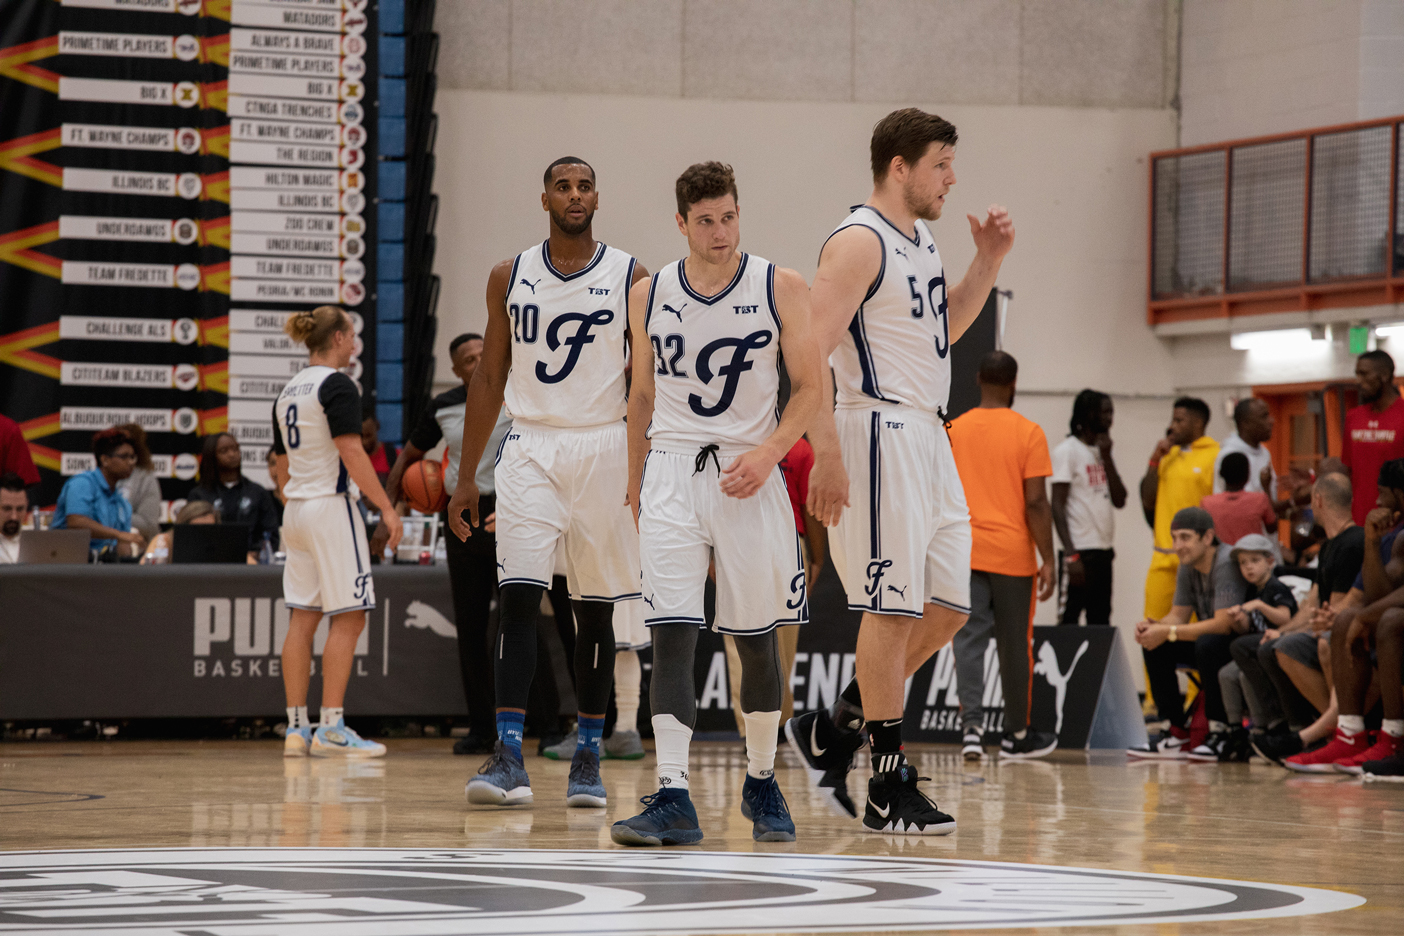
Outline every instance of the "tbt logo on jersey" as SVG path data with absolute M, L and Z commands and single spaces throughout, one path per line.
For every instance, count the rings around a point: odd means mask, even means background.
M 732 348 L 732 359 L 719 367 L 715 375 L 726 378 L 720 396 L 713 406 L 705 406 L 699 394 L 689 394 L 688 405 L 695 414 L 705 417 L 715 417 L 728 409 L 734 397 L 742 374 L 754 368 L 754 362 L 747 359 L 750 351 L 766 347 L 771 343 L 773 336 L 769 330 L 760 330 L 742 338 L 720 338 L 706 345 L 698 355 L 696 366 L 698 378 L 705 384 L 710 384 L 714 376 L 710 363 L 712 356 L 723 349 Z
M 558 316 L 551 322 L 546 337 L 548 347 L 555 352 L 562 343 L 571 346 L 566 359 L 556 373 L 550 373 L 545 362 L 538 360 L 535 370 L 536 377 L 543 383 L 552 384 L 561 382 L 571 373 L 578 361 L 584 346 L 595 341 L 595 336 L 590 333 L 593 327 L 606 325 L 613 321 L 614 315 L 611 310 L 598 310 L 590 314 L 574 313 L 565 313 Z M 559 338 L 560 327 L 570 322 L 578 322 L 579 326 L 574 334 L 564 339 Z

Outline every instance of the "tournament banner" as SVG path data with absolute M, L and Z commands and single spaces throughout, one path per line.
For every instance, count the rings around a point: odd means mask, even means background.
M 52 505 L 66 476 L 84 462 L 93 429 L 121 423 L 128 410 L 194 414 L 192 418 L 144 421 L 153 453 L 166 459 L 197 454 L 206 434 L 230 429 L 249 439 L 245 463 L 262 466 L 268 441 L 249 424 L 267 424 L 270 399 L 305 358 L 305 350 L 265 341 L 292 311 L 335 303 L 355 312 L 363 342 L 374 334 L 374 263 L 368 255 L 374 180 L 364 167 L 377 158 L 374 125 L 375 49 L 366 37 L 373 20 L 366 0 L 0 0 L 0 347 L 0 410 L 19 422 L 43 479 L 39 503 Z M 351 372 L 368 395 L 374 390 L 373 350 L 360 345 Z M 193 481 L 172 473 L 160 481 L 165 500 L 183 498 Z

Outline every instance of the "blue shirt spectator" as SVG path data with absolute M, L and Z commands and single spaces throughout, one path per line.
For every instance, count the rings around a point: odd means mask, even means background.
M 68 479 L 60 492 L 51 524 L 52 528 L 89 529 L 92 534 L 91 547 L 99 550 L 122 543 L 144 548 L 145 542 L 141 535 L 131 531 L 132 505 L 118 490 L 118 483 L 132 473 L 136 457 L 130 438 L 119 429 L 109 429 L 95 435 L 92 446 L 98 467 Z

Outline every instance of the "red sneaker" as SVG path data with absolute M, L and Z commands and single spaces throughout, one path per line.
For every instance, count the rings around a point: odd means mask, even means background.
M 1383 760 L 1404 753 L 1404 738 L 1395 737 L 1380 731 L 1375 744 L 1364 751 L 1349 758 L 1338 761 L 1333 765 L 1336 770 L 1358 776 L 1363 775 L 1364 763 L 1375 760 Z
M 1323 747 L 1286 758 L 1282 765 L 1292 771 L 1312 773 L 1335 773 L 1335 762 L 1345 760 L 1363 752 L 1370 746 L 1367 732 L 1362 731 L 1348 737 L 1338 728 L 1334 738 Z

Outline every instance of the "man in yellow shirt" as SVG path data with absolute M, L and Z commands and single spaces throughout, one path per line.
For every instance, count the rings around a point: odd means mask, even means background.
M 1169 428 L 1154 450 L 1139 488 L 1147 521 L 1154 529 L 1154 554 L 1146 580 L 1145 617 L 1156 621 L 1168 614 L 1173 603 L 1179 561 L 1173 547 L 1171 520 L 1182 508 L 1199 506 L 1202 498 L 1213 492 L 1213 468 L 1220 449 L 1219 443 L 1204 434 L 1211 414 L 1204 400 L 1183 396 L 1175 401 Z

